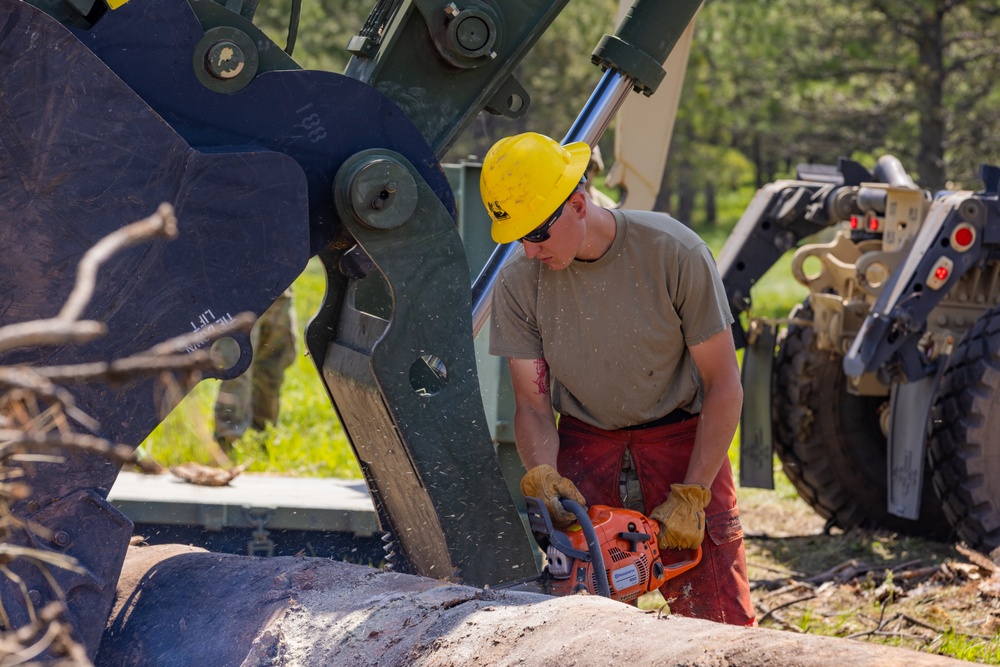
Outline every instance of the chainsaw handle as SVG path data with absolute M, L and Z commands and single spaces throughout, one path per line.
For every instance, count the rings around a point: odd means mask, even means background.
M 664 581 L 674 578 L 685 572 L 689 571 L 700 563 L 702 559 L 702 547 L 699 545 L 696 550 L 694 557 L 690 560 L 674 563 L 669 565 L 663 564 L 665 576 Z
M 611 597 L 610 586 L 606 572 L 601 544 L 598 538 L 592 522 L 585 508 L 578 503 L 562 497 L 561 502 L 564 509 L 574 514 L 584 534 L 593 566 L 599 575 L 594 577 L 598 595 L 609 598 Z

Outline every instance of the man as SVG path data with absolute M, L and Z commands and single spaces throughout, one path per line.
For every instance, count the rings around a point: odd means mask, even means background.
M 714 259 L 701 238 L 665 214 L 603 209 L 587 198 L 582 181 L 591 153 L 584 142 L 563 146 L 543 135 L 527 133 L 500 140 L 484 158 L 480 191 L 492 219 L 492 236 L 499 243 L 521 241 L 524 249 L 503 268 L 493 298 L 490 353 L 508 358 L 515 399 L 514 430 L 518 451 L 527 471 L 521 483 L 522 493 L 543 500 L 558 526 L 574 521 L 558 500 L 637 508 L 661 523 L 659 545 L 669 560 L 672 548 L 703 549 L 702 563 L 661 588 L 674 613 L 740 625 L 754 625 L 734 483 L 727 453 L 741 413 L 742 391 L 731 331 L 732 318 Z
M 215 423 L 214 436 L 226 454 L 230 454 L 234 445 L 248 429 L 263 430 L 278 419 L 280 407 L 280 392 L 286 370 L 294 361 L 296 354 L 296 332 L 294 323 L 293 292 L 290 287 L 262 314 L 251 330 L 252 361 L 250 366 L 242 375 L 221 382 L 214 409 Z

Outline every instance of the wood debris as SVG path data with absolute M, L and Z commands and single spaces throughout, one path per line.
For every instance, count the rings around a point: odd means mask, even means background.
M 172 474 L 188 483 L 204 486 L 225 486 L 245 470 L 245 464 L 229 469 L 217 468 L 196 463 L 190 462 L 169 468 Z
M 974 550 L 969 548 L 963 544 L 959 544 L 954 548 L 987 574 L 987 576 L 993 576 L 1000 571 L 1000 565 L 996 564 L 992 559 Z M 1000 550 L 994 550 L 996 552 Z

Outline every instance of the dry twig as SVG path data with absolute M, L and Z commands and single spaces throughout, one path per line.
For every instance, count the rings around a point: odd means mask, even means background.
M 164 202 L 152 216 L 124 227 L 103 238 L 84 255 L 78 267 L 76 284 L 61 311 L 55 318 L 9 325 L 0 330 L 0 352 L 6 352 L 17 348 L 65 344 L 71 342 L 85 342 L 103 334 L 106 328 L 102 323 L 90 321 L 77 321 L 93 296 L 98 269 L 114 254 L 127 247 L 159 237 L 174 238 L 177 234 L 177 223 L 172 206 Z
M 94 432 L 100 424 L 76 406 L 75 399 L 62 385 L 102 381 L 111 383 L 151 376 L 170 376 L 173 371 L 193 373 L 213 366 L 211 351 L 195 349 L 237 330 L 248 331 L 256 318 L 247 312 L 228 322 L 173 338 L 137 355 L 107 363 L 87 363 L 47 367 L 0 367 L 0 510 L 0 574 L 21 589 L 30 623 L 10 632 L 10 619 L 0 603 L 0 627 L 9 629 L 0 635 L 0 667 L 26 664 L 44 657 L 46 664 L 83 666 L 91 664 L 84 648 L 72 639 L 62 592 L 49 567 L 84 572 L 76 560 L 64 554 L 15 544 L 10 537 L 26 533 L 50 539 L 47 529 L 10 514 L 10 503 L 27 497 L 21 468 L 5 465 L 12 461 L 61 461 L 58 450 L 67 447 L 98 455 L 120 465 L 128 462 L 144 469 L 147 463 L 136 459 L 134 448 L 73 430 L 70 420 Z M 74 288 L 57 317 L 0 327 L 0 353 L 20 348 L 88 342 L 106 331 L 101 322 L 79 320 L 93 297 L 99 269 L 108 259 L 125 248 L 156 238 L 174 238 L 177 234 L 177 222 L 170 204 L 163 204 L 154 215 L 115 231 L 94 245 L 79 262 Z M 35 565 L 58 599 L 38 612 L 32 604 L 24 580 L 7 565 L 15 559 Z
M 830 580 L 839 583 L 849 581 L 862 574 L 869 572 L 872 568 L 867 564 L 855 559 L 850 559 L 824 572 L 805 579 L 806 582 L 813 584 L 820 584 Z
M 967 558 L 974 564 L 991 575 L 996 575 L 1000 570 L 1000 566 L 995 563 L 988 557 L 970 548 L 963 544 L 957 544 L 955 547 L 957 551 Z
M 769 609 L 765 609 L 762 605 L 758 605 L 758 607 L 763 613 L 758 619 L 758 624 L 773 614 L 778 610 L 803 602 L 817 598 L 815 594 L 810 594 L 777 605 Z
M 771 610 L 766 610 L 759 603 L 755 606 L 759 611 L 765 614 L 779 624 L 783 629 L 798 633 L 805 633 L 806 631 L 792 624 L 776 612 L 775 608 Z M 758 623 L 763 620 L 764 616 L 758 617 Z
M 765 599 L 773 597 L 798 590 L 807 589 L 813 591 L 817 588 L 814 585 L 803 581 L 793 581 L 780 588 L 769 592 L 764 598 Z

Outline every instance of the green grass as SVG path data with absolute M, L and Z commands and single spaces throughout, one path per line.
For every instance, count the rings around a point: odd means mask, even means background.
M 1000 635 L 986 641 L 959 634 L 949 630 L 940 637 L 931 648 L 936 653 L 971 662 L 996 665 L 1000 665 Z

